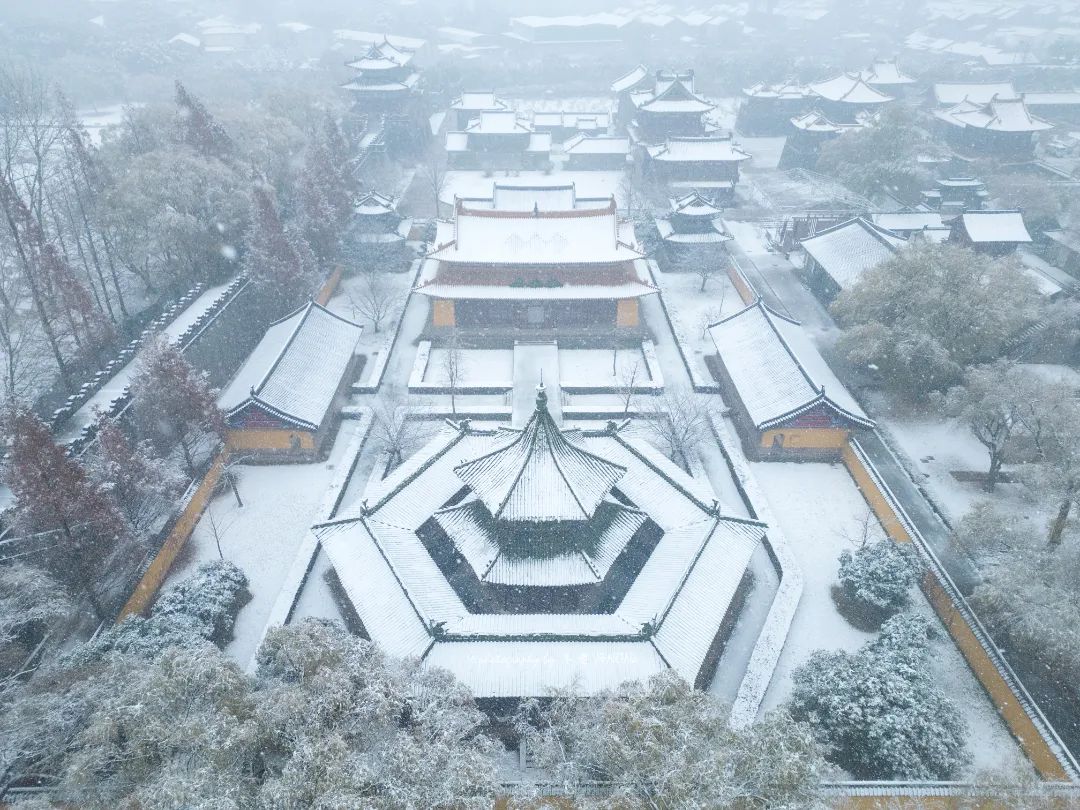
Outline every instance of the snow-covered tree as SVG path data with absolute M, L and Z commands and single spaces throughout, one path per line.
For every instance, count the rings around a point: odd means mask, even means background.
M 265 188 L 257 187 L 252 194 L 251 226 L 247 236 L 243 266 L 248 276 L 271 303 L 277 314 L 295 307 L 311 296 L 319 282 L 314 255 L 302 236 L 285 228 L 279 216 L 271 192 Z
M 650 399 L 648 407 L 648 417 L 642 421 L 650 436 L 668 455 L 672 460 L 685 465 L 697 444 L 707 436 L 710 429 L 710 405 L 705 398 L 696 396 L 692 391 L 665 389 L 664 393 Z
M 180 470 L 169 459 L 157 456 L 148 442 L 134 443 L 115 421 L 103 413 L 99 413 L 96 425 L 96 443 L 88 455 L 86 465 L 91 478 L 111 495 L 133 529 L 138 532 L 149 530 L 172 510 L 175 496 L 179 494 L 186 482 Z
M 353 311 L 372 324 L 372 332 L 378 333 L 386 320 L 396 309 L 400 303 L 402 296 L 394 290 L 382 273 L 373 271 L 364 273 L 355 283 L 351 283 L 345 288 Z
M 949 389 L 943 401 L 946 412 L 967 424 L 973 435 L 986 449 L 989 457 L 986 484 L 987 491 L 992 492 L 1000 477 L 1002 465 L 1015 459 L 1026 451 L 1038 453 L 1050 425 L 1059 409 L 1075 407 L 1074 398 L 1065 386 L 1049 384 L 1028 369 L 1003 361 L 968 369 L 963 384 Z
M 175 619 L 188 623 L 194 622 L 201 636 L 223 648 L 230 640 L 238 611 L 251 599 L 246 575 L 234 564 L 227 561 L 215 560 L 201 565 L 195 573 L 161 595 L 154 606 L 152 616 L 158 620 L 168 622 Z
M 880 637 L 868 643 L 855 653 L 817 651 L 794 674 L 789 708 L 793 718 L 809 723 L 819 741 L 826 746 L 826 757 L 859 779 L 937 780 L 954 778 L 969 758 L 965 748 L 966 724 L 962 714 L 935 684 L 929 670 L 930 651 L 928 640 L 933 628 L 926 619 L 910 614 L 900 614 L 883 623 Z
M 916 583 L 916 558 L 909 546 L 885 538 L 862 546 L 853 552 L 844 550 L 839 557 L 839 573 L 840 595 L 846 604 L 860 619 L 877 626 L 909 605 L 912 589 Z
M 919 192 L 931 178 L 918 159 L 922 156 L 945 151 L 932 142 L 913 109 L 903 105 L 889 105 L 872 126 L 854 129 L 823 145 L 816 166 L 818 172 L 836 177 L 841 183 L 857 193 L 873 197 L 885 192 L 913 202 L 919 199 Z
M 476 707 L 469 692 L 445 670 L 421 667 L 419 662 L 389 659 L 371 645 L 326 622 L 308 620 L 300 624 L 271 630 L 259 652 L 260 726 L 266 731 L 269 749 L 263 755 L 271 768 L 259 793 L 264 806 L 359 806 L 376 808 L 431 807 L 490 808 L 499 790 L 494 755 L 499 745 L 487 734 L 488 720 Z
M 5 679 L 16 674 L 17 669 L 47 629 L 69 613 L 71 605 L 66 593 L 50 575 L 42 570 L 17 561 L 12 563 L 0 565 L 0 692 Z
M 178 443 L 190 473 L 195 471 L 195 450 L 198 440 L 208 433 L 224 436 L 223 418 L 205 378 L 190 365 L 179 350 L 164 338 L 156 338 L 140 352 L 131 384 L 135 415 L 140 434 L 150 439 L 164 453 Z
M 177 114 L 178 141 L 187 145 L 206 156 L 224 160 L 232 157 L 235 151 L 235 146 L 228 134 L 217 120 L 211 115 L 202 102 L 188 91 L 180 81 L 175 82 L 175 99 Z
M 1080 574 L 1080 535 L 1073 526 L 1067 526 L 1060 542 L 1049 546 L 1039 527 L 1018 513 L 997 508 L 993 502 L 984 502 L 975 506 L 955 527 L 954 536 L 958 545 L 974 557 L 979 567 L 981 579 L 970 599 L 972 605 L 997 642 L 1008 650 L 1012 659 L 1050 675 L 1056 687 L 1076 700 L 1080 700 L 1080 599 L 1076 587 Z
M 1038 296 L 1033 283 L 1010 259 L 991 259 L 964 247 L 924 244 L 907 246 L 891 259 L 865 272 L 855 284 L 841 291 L 832 308 L 845 331 L 837 346 L 855 366 L 876 365 L 893 388 L 915 398 L 956 383 L 966 367 L 998 358 L 1009 341 L 1038 315 Z
M 8 457 L 3 469 L 3 479 L 16 498 L 15 520 L 19 529 L 26 533 L 51 533 L 55 539 L 46 552 L 49 569 L 62 579 L 73 593 L 79 593 L 87 598 L 100 619 L 107 618 L 107 612 L 98 595 L 97 579 L 101 571 L 101 564 L 130 530 L 115 502 L 101 486 L 93 482 L 81 465 L 56 443 L 49 428 L 27 408 L 15 406 L 6 413 L 3 428 L 11 442 Z
M 694 689 L 670 669 L 644 683 L 632 682 L 592 697 L 558 693 L 551 701 L 528 700 L 521 705 L 515 724 L 537 766 L 552 776 L 583 807 L 812 807 L 824 763 L 808 728 L 779 711 L 746 728 L 735 730 L 729 725 L 727 708 L 706 692 Z M 585 784 L 603 782 L 603 798 L 583 796 Z

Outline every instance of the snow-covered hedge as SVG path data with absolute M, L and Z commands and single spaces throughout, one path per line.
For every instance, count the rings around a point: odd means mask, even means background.
M 865 544 L 854 552 L 844 551 L 839 557 L 839 595 L 845 607 L 860 622 L 877 626 L 909 605 L 911 600 L 911 591 L 916 582 L 915 556 L 911 548 L 886 538 L 880 541 Z
M 239 609 L 251 599 L 246 575 L 233 563 L 219 560 L 205 563 L 199 567 L 195 574 L 163 593 L 155 605 L 152 614 L 155 619 L 173 623 L 187 622 L 201 636 L 222 647 L 231 640 L 233 627 Z
M 954 778 L 970 758 L 965 746 L 967 730 L 963 715 L 935 684 L 929 666 L 930 649 L 928 641 L 935 628 L 925 617 L 903 613 L 885 622 L 880 636 L 854 653 L 818 651 L 794 673 L 789 709 L 793 718 L 809 723 L 820 741 L 826 746 L 829 759 L 859 779 L 909 780 L 946 780 Z

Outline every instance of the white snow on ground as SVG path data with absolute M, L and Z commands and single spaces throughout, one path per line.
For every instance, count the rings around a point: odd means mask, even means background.
M 874 636 L 853 628 L 836 610 L 830 591 L 836 580 L 839 554 L 862 536 L 863 523 L 870 511 L 846 469 L 841 464 L 763 462 L 752 464 L 754 474 L 802 567 L 806 587 L 762 709 L 769 710 L 780 706 L 790 694 L 792 673 L 817 649 L 854 651 Z M 972 770 L 1022 762 L 1022 754 L 953 642 L 939 625 L 943 637 L 933 643 L 932 667 L 937 684 L 954 700 L 969 722 L 968 746 L 973 756 Z M 933 619 L 934 613 L 920 591 L 914 592 L 915 609 Z M 880 525 L 872 518 L 868 525 L 873 539 L 883 537 Z
M 104 106 L 93 109 L 80 110 L 77 115 L 86 129 L 93 144 L 97 145 L 101 143 L 102 132 L 106 127 L 118 124 L 122 121 L 124 108 L 128 106 L 139 107 L 142 103 L 118 104 Z
M 509 385 L 513 376 L 513 349 L 467 349 L 459 350 L 459 376 L 458 385 L 463 387 L 489 384 Z M 429 361 L 423 378 L 423 382 L 439 385 L 448 385 L 445 361 L 448 350 L 440 348 L 432 348 L 429 355 Z
M 446 173 L 445 183 L 440 194 L 440 201 L 451 206 L 456 197 L 490 197 L 495 180 L 511 180 L 525 184 L 552 185 L 575 183 L 577 197 L 607 198 L 614 194 L 619 205 L 623 206 L 623 194 L 621 188 L 625 175 L 619 171 L 553 171 L 548 173 L 541 171 L 499 171 L 491 174 L 481 171 L 450 171 Z
M 66 443 L 73 441 L 82 433 L 83 429 L 95 420 L 95 410 L 108 411 L 111 405 L 127 388 L 134 373 L 137 360 L 133 360 L 123 367 L 77 410 L 70 417 L 57 437 L 59 442 Z M 211 307 L 224 292 L 229 285 L 225 284 L 208 289 L 198 297 L 160 333 L 173 343 L 204 313 Z
M 250 660 L 260 639 L 268 616 L 300 544 L 309 529 L 337 466 L 347 462 L 341 455 L 356 427 L 356 422 L 344 420 L 338 433 L 329 460 L 320 463 L 237 466 L 238 488 L 245 505 L 239 508 L 231 491 L 226 490 L 213 499 L 197 525 L 179 563 L 173 568 L 166 582 L 165 588 L 191 574 L 200 563 L 219 558 L 214 535 L 215 524 L 224 558 L 238 565 L 248 577 L 253 598 L 240 612 L 236 623 L 234 640 L 226 647 L 226 652 L 243 666 Z
M 870 396 L 875 419 L 919 485 L 929 493 L 933 501 L 951 522 L 958 521 L 977 503 L 990 497 L 979 482 L 958 482 L 950 473 L 955 470 L 986 472 L 989 461 L 988 453 L 965 425 L 935 413 L 916 413 L 894 406 L 878 393 Z M 995 500 L 1022 514 L 1028 513 L 1033 507 L 1023 499 L 1023 486 L 1016 484 L 998 484 L 993 496 Z
M 729 233 L 733 236 L 743 252 L 752 257 L 769 254 L 770 251 L 765 240 L 763 231 L 760 225 L 756 223 L 725 219 L 724 224 Z
M 326 573 L 333 568 L 327 555 L 320 548 L 304 585 L 299 592 L 293 612 L 289 620 L 290 624 L 300 622 L 307 618 L 318 618 L 345 623 L 329 586 L 325 579 Z
M 563 385 L 591 386 L 623 385 L 630 381 L 632 374 L 636 385 L 643 385 L 651 380 L 642 351 L 636 348 L 600 349 L 559 349 L 559 371 Z
M 767 710 L 782 704 L 791 690 L 791 673 L 816 649 L 855 650 L 874 636 L 854 628 L 837 612 L 831 597 L 831 588 L 835 581 L 840 551 L 854 549 L 854 542 L 860 538 L 868 508 L 844 467 L 838 464 L 765 462 L 751 464 L 753 473 L 801 566 L 804 579 L 804 593 L 763 706 Z M 880 525 L 870 520 L 869 528 L 875 539 L 882 537 Z
M 701 292 L 701 279 L 696 273 L 676 273 L 654 272 L 653 277 L 661 289 L 667 307 L 675 313 L 682 326 L 685 339 L 695 354 L 703 356 L 715 354 L 715 347 L 704 327 L 743 309 L 745 305 L 724 271 L 720 270 L 707 282 L 705 291 Z
M 746 168 L 750 171 L 761 169 L 776 169 L 786 141 L 786 137 L 757 137 L 737 136 L 737 140 L 743 150 L 749 153 L 752 157 Z

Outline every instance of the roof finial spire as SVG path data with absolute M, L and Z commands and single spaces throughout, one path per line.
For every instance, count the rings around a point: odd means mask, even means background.
M 547 396 L 545 387 L 543 381 L 543 373 L 541 369 L 540 381 L 537 387 L 536 402 L 536 410 L 541 411 L 547 411 Z

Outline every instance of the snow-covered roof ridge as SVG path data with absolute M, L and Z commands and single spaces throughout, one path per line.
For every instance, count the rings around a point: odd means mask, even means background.
M 496 519 L 534 522 L 564 520 L 586 520 L 592 517 L 599 505 L 626 471 L 625 467 L 606 460 L 570 442 L 554 422 L 547 408 L 547 395 L 542 383 L 537 390 L 536 407 L 527 424 L 508 441 L 454 467 L 455 474 L 475 492 Z
M 813 93 L 807 85 L 801 84 L 793 79 L 789 79 L 783 83 L 769 84 L 765 82 L 760 82 L 742 90 L 743 94 L 750 97 L 786 99 L 800 99 L 812 97 Z
M 826 100 L 834 102 L 843 102 L 857 104 L 879 104 L 894 100 L 892 96 L 885 94 L 866 83 L 859 73 L 845 73 L 826 80 L 808 84 L 809 90 Z
M 563 153 L 568 154 L 580 153 L 597 154 L 624 154 L 630 152 L 630 142 L 628 137 L 624 135 L 592 135 L 584 133 L 578 133 L 563 143 Z
M 651 89 L 645 89 L 631 94 L 631 101 L 637 109 L 652 112 L 709 112 L 716 106 L 695 92 L 694 85 L 694 74 L 692 70 L 680 71 L 657 70 L 655 76 L 655 83 Z
M 746 409 L 758 430 L 774 427 L 820 404 L 860 426 L 873 427 L 873 422 L 835 376 L 797 321 L 772 309 L 760 297 L 746 308 L 711 325 L 709 331 L 715 347 Z
M 315 429 L 321 424 L 333 400 L 342 378 L 352 358 L 364 327 L 336 314 L 312 301 L 272 324 L 256 348 L 218 401 L 230 416 L 255 403 L 276 415 L 301 426 Z
M 1010 242 L 1029 243 L 1033 241 L 1019 209 L 1000 209 L 996 210 L 981 210 L 965 211 L 960 217 L 964 229 L 973 242 L 981 243 L 1002 242 Z
M 833 121 L 819 110 L 812 110 L 800 115 L 792 117 L 790 121 L 795 128 L 806 131 L 819 132 L 838 132 L 860 128 L 861 124 L 840 124 Z
M 933 89 L 935 100 L 938 104 L 952 106 L 966 100 L 976 103 L 988 103 L 993 97 L 1004 98 L 1016 98 L 1018 96 L 1012 81 L 1004 82 L 939 82 L 934 84 Z
M 1053 124 L 1032 114 L 1022 98 L 1001 98 L 995 95 L 985 104 L 966 99 L 946 110 L 935 111 L 934 114 L 938 119 L 957 127 L 970 127 L 989 131 L 1010 132 L 1036 132 L 1053 128 Z
M 446 262 L 480 264 L 563 265 L 572 264 L 618 264 L 640 259 L 643 254 L 632 245 L 632 226 L 619 222 L 615 199 L 611 198 L 605 206 L 541 210 L 538 201 L 531 210 L 469 207 L 460 197 L 455 204 L 452 239 L 436 245 L 428 257 Z
M 676 198 L 669 199 L 669 203 L 673 213 L 678 213 L 688 216 L 713 216 L 721 214 L 723 209 L 717 206 L 710 200 L 701 195 L 699 191 L 695 190 Z
M 867 270 L 891 258 L 898 248 L 906 243 L 903 238 L 861 217 L 856 217 L 817 232 L 814 236 L 803 239 L 800 244 L 807 254 L 817 262 L 841 288 L 853 283 Z
M 354 212 L 358 214 L 364 214 L 369 215 L 393 212 L 397 203 L 393 197 L 372 190 L 365 193 L 358 199 L 354 205 Z
M 635 86 L 648 76 L 649 70 L 645 65 L 639 63 L 635 68 L 617 79 L 611 85 L 611 91 L 615 93 L 620 93 Z
M 687 161 L 691 162 L 704 161 L 738 162 L 750 159 L 751 155 L 743 150 L 729 135 L 679 136 L 668 136 L 663 143 L 646 147 L 650 158 L 655 160 L 677 162 Z
M 915 83 L 915 79 L 903 73 L 898 64 L 896 57 L 890 59 L 876 58 L 870 67 L 861 72 L 860 76 L 868 84 L 872 86 L 878 84 L 887 86 L 904 85 Z
M 450 109 L 476 110 L 508 110 L 507 104 L 497 97 L 494 90 L 464 90 L 450 105 Z

